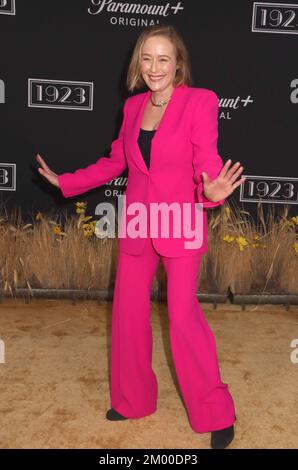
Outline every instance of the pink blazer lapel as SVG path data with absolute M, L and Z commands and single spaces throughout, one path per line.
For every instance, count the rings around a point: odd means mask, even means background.
M 151 141 L 150 168 L 152 168 L 155 164 L 155 149 L 158 148 L 159 143 L 162 142 L 166 135 L 165 132 L 167 125 L 176 115 L 175 111 L 176 111 L 179 101 L 179 97 L 181 97 L 181 90 L 188 87 L 185 85 L 180 85 L 174 88 L 171 98 L 167 106 L 157 129 Z M 145 163 L 138 144 L 138 140 L 139 132 L 145 107 L 152 93 L 150 89 L 141 95 L 138 104 L 138 109 L 136 106 L 136 114 L 133 129 L 132 138 L 133 152 L 132 152 L 135 162 L 141 171 L 148 175 L 149 171 Z

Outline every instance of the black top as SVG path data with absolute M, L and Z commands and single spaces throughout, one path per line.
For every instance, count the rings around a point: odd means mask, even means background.
M 157 129 L 151 130 L 147 130 L 140 128 L 140 130 L 138 140 L 138 144 L 144 160 L 147 167 L 149 170 L 150 161 L 151 141 L 152 137 L 153 137 L 156 130 Z

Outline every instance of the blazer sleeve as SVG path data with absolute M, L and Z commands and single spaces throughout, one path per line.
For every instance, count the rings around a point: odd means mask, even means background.
M 127 98 L 124 104 L 123 111 L 123 118 L 121 127 L 117 138 L 111 143 L 110 157 L 100 157 L 95 163 L 91 164 L 84 168 L 78 169 L 72 173 L 65 173 L 58 175 L 58 180 L 61 191 L 64 197 L 71 197 L 85 192 L 108 182 L 123 172 L 126 168 L 127 164 L 124 152 L 123 139 L 127 113 L 127 102 L 129 98 Z
M 208 200 L 203 193 L 203 186 L 202 171 L 206 172 L 211 180 L 215 179 L 218 175 L 223 165 L 222 159 L 218 154 L 217 146 L 218 134 L 218 98 L 216 93 L 212 90 L 206 89 L 200 97 L 196 106 L 191 133 L 191 141 L 193 145 L 193 153 L 194 177 L 197 184 L 197 197 L 199 202 L 206 208 L 218 206 L 224 204 L 225 199 L 215 202 Z

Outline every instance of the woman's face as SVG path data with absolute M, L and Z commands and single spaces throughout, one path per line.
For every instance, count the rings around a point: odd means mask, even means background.
M 144 80 L 148 87 L 153 91 L 160 92 L 172 89 L 177 67 L 175 48 L 173 44 L 164 36 L 154 36 L 146 39 L 141 49 L 140 64 L 141 73 Z

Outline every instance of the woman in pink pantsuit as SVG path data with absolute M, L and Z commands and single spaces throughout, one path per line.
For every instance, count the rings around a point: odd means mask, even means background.
M 198 280 L 201 257 L 208 249 L 208 230 L 206 208 L 219 206 L 244 181 L 245 177 L 238 178 L 243 170 L 238 161 L 232 167 L 229 159 L 224 166 L 217 150 L 218 128 L 218 99 L 215 91 L 190 86 L 191 82 L 187 50 L 179 33 L 170 25 L 157 25 L 143 30 L 136 43 L 129 66 L 127 80 L 129 92 L 147 85 L 148 90 L 127 98 L 124 105 L 124 115 L 118 138 L 112 142 L 110 157 L 100 157 L 95 163 L 74 172 L 58 175 L 51 171 L 41 156 L 37 155 L 40 173 L 61 190 L 65 197 L 75 196 L 106 183 L 122 173 L 128 165 L 129 172 L 125 198 L 126 209 L 121 216 L 121 229 L 112 314 L 111 367 L 111 407 L 106 416 L 110 420 L 141 418 L 156 412 L 159 385 L 152 367 L 152 331 L 150 319 L 150 291 L 160 258 L 167 274 L 167 298 L 170 342 L 177 377 L 192 429 L 199 433 L 211 432 L 211 448 L 226 448 L 234 436 L 235 407 L 227 385 L 221 381 L 214 336 L 207 322 L 197 299 Z M 165 236 L 150 210 L 157 203 L 173 208 L 173 217 L 168 217 L 168 231 Z M 154 131 L 150 138 L 150 165 L 146 163 L 139 144 L 139 134 Z M 148 230 L 145 235 L 136 234 L 136 213 L 130 210 L 139 203 L 147 209 L 144 217 L 137 220 Z M 177 214 L 183 227 L 178 236 L 173 234 L 174 221 Z M 188 228 L 198 213 L 200 223 L 191 233 L 183 229 Z M 184 203 L 188 203 L 190 220 L 184 216 Z M 167 211 L 162 213 L 162 222 L 166 219 Z

